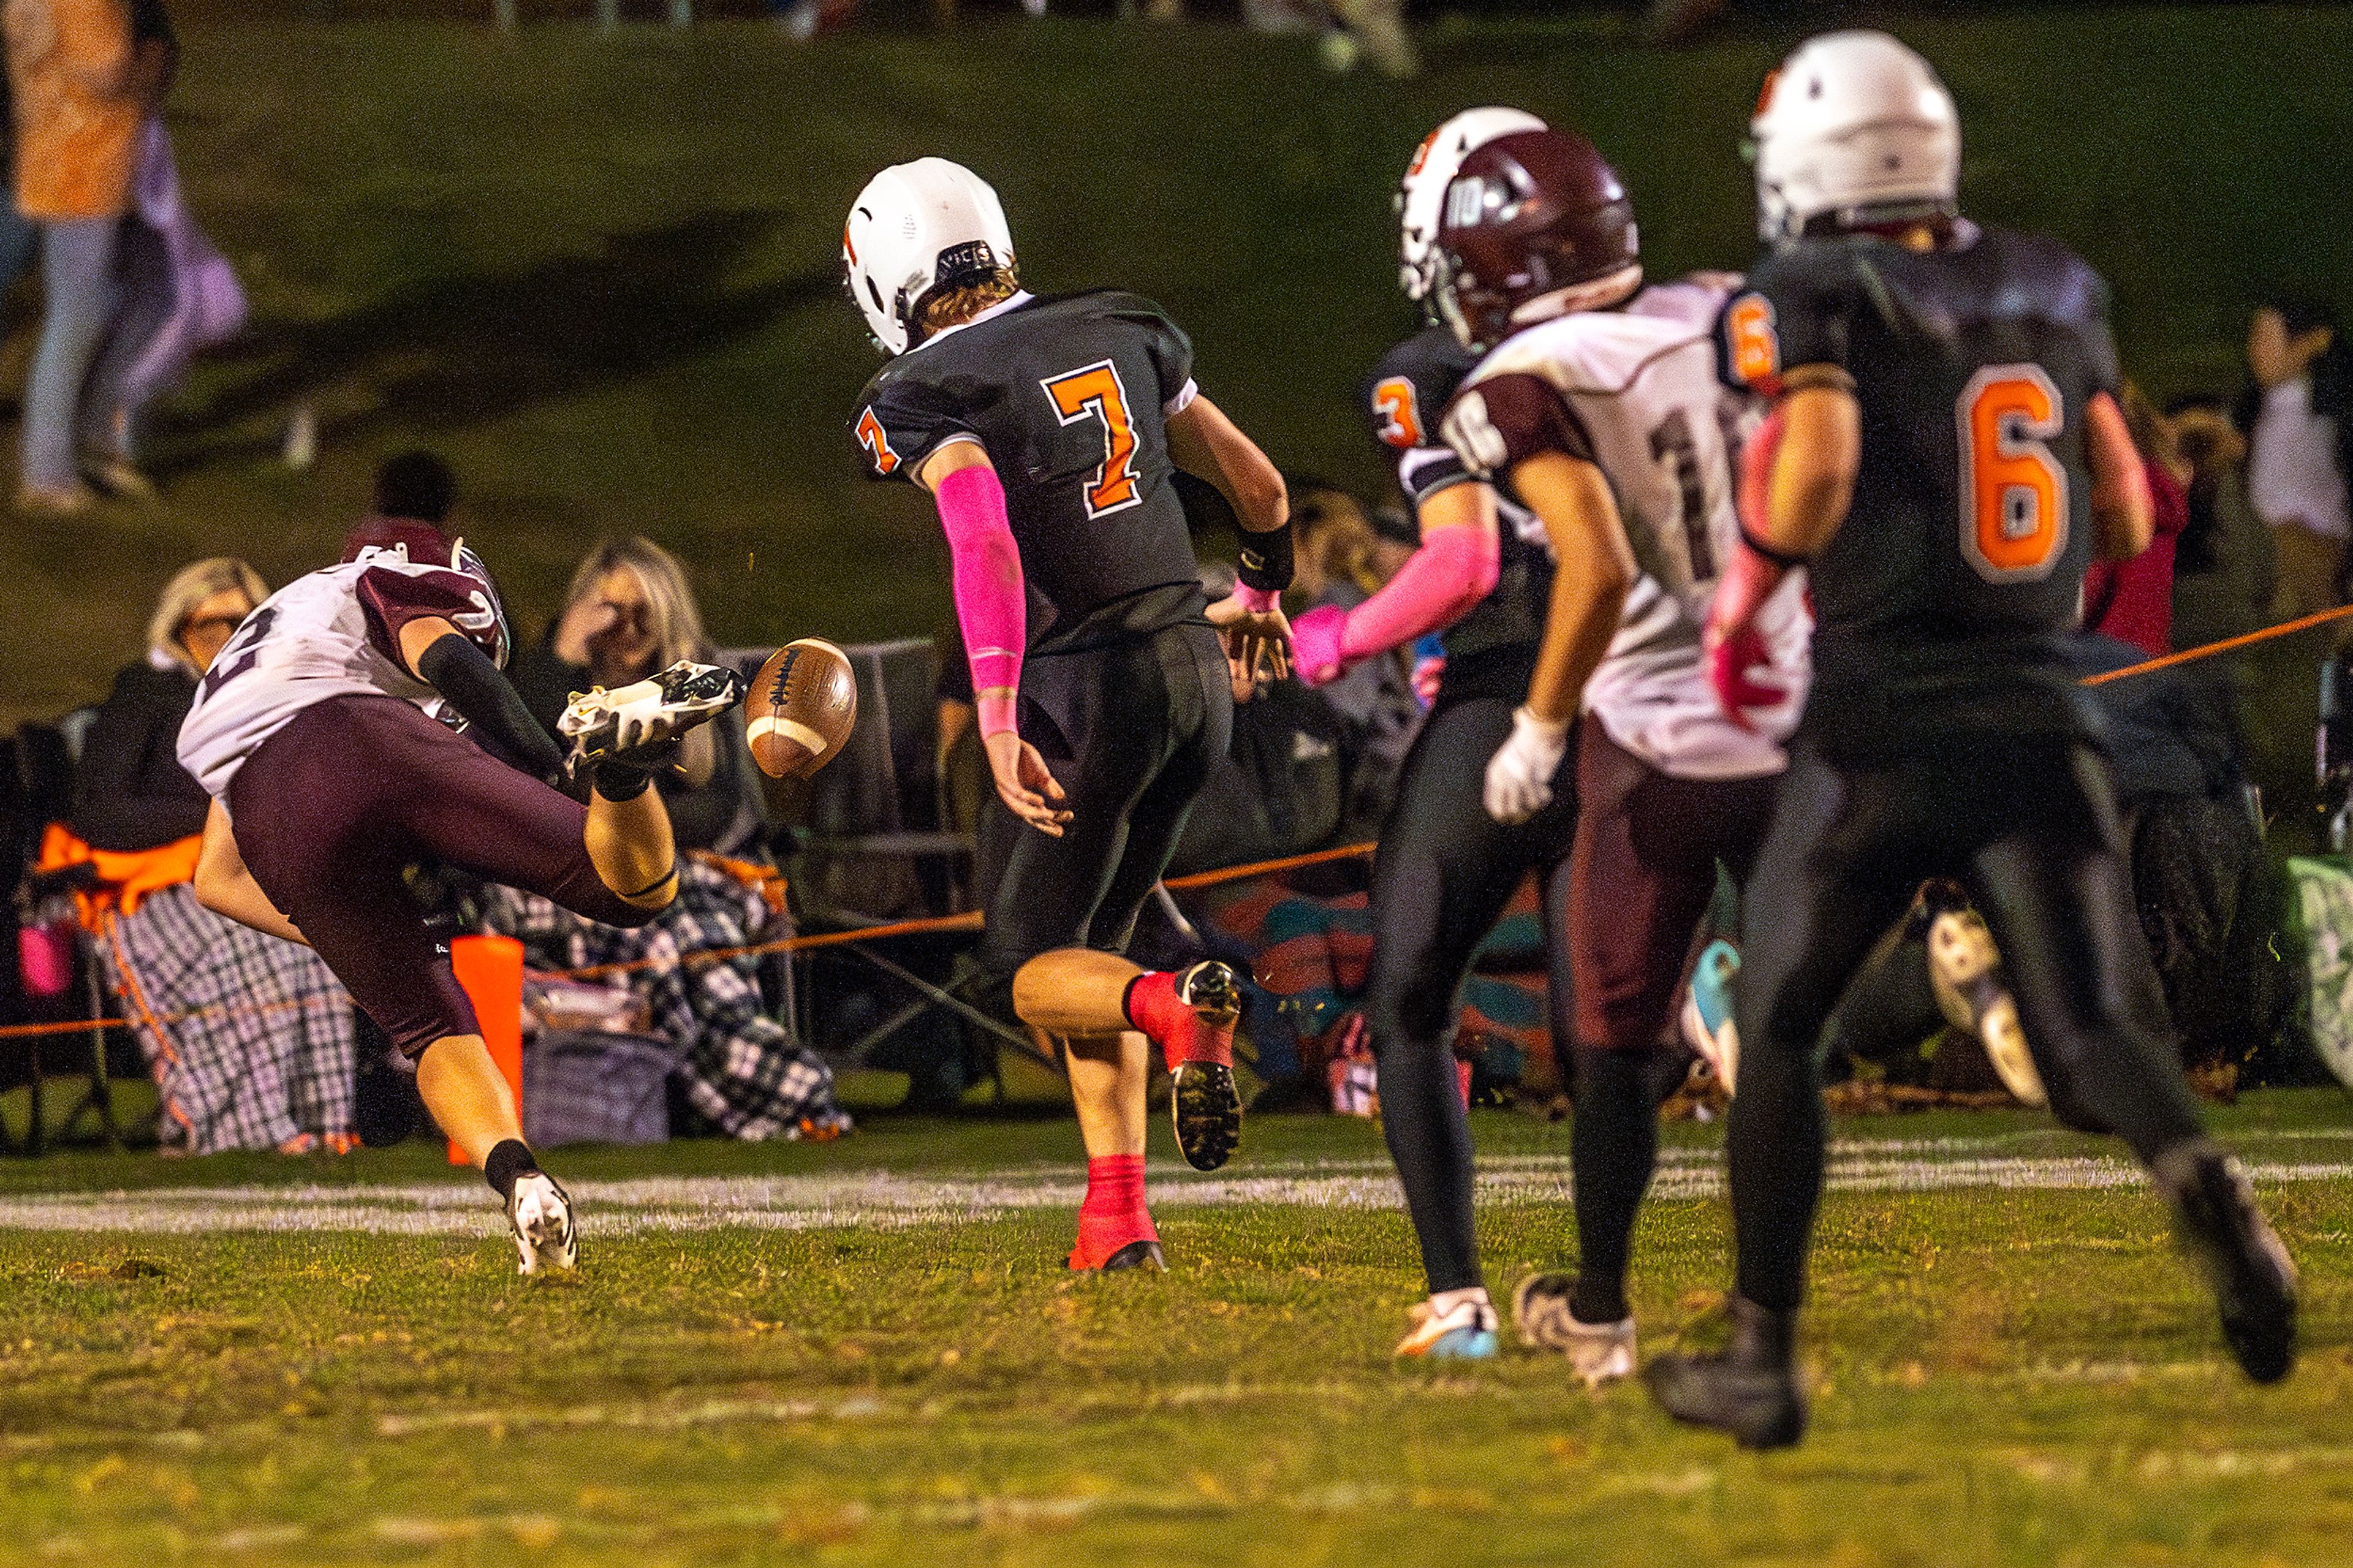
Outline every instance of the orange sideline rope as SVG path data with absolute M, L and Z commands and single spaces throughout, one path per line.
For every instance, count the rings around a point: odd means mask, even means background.
M 979 929 L 983 921 L 979 910 L 891 923 L 850 931 L 795 937 L 740 946 L 700 950 L 681 955 L 681 963 L 705 963 L 779 952 L 802 952 L 868 941 Z M 2094 686 L 2221 655 L 2353 616 L 2352 604 L 2082 679 L 2080 685 Z M 1170 889 L 1189 889 L 1371 854 L 1377 845 L 1362 843 L 1181 877 L 1165 883 Z M 34 1037 L 129 1026 L 126 1019 L 0 1026 L 0 1039 Z M 596 979 L 657 967 L 669 961 L 648 959 L 535 973 L 572 979 Z M 238 1004 L 217 1004 L 183 1013 L 157 1016 L 142 1011 L 142 1021 L 160 1026 L 238 1008 Z M 248 1011 L 269 1012 L 313 1005 L 322 998 L 254 1005 Z

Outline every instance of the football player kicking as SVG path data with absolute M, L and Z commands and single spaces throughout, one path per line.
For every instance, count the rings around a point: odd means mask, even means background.
M 1396 802 L 1379 833 L 1371 898 L 1375 936 L 1364 1011 L 1378 1066 L 1384 1129 L 1419 1238 L 1430 1291 L 1398 1353 L 1444 1359 L 1493 1355 L 1497 1318 L 1478 1268 L 1472 1204 L 1472 1147 L 1451 1046 L 1456 998 L 1473 955 L 1523 878 L 1533 870 L 1546 885 L 1546 936 L 1556 942 L 1575 808 L 1567 796 L 1530 822 L 1504 828 L 1481 808 L 1481 765 L 1510 729 L 1511 711 L 1533 668 L 1553 567 L 1535 518 L 1469 470 L 1438 434 L 1437 420 L 1480 355 L 1435 320 L 1386 354 L 1365 383 L 1363 405 L 1417 514 L 1423 543 L 1385 587 L 1354 608 L 1317 607 L 1293 624 L 1293 664 L 1305 682 L 1323 686 L 1357 664 L 1442 631 L 1446 662 L 1430 713 L 1403 767 Z M 1511 108 L 1470 109 L 1440 124 L 1414 152 L 1397 195 L 1401 284 L 1408 297 L 1430 312 L 1443 195 L 1466 153 L 1498 136 L 1544 128 L 1538 118 Z M 1556 1026 L 1568 1017 L 1564 976 L 1551 998 Z
M 296 579 L 255 610 L 207 673 L 178 738 L 178 758 L 213 797 L 195 882 L 199 900 L 217 913 L 311 948 L 416 1068 L 419 1094 L 441 1128 L 482 1171 L 504 1202 L 525 1273 L 575 1265 L 576 1236 L 569 1199 L 524 1144 L 512 1094 L 487 1052 L 472 1006 L 403 879 L 406 866 L 428 858 L 542 895 L 585 917 L 620 926 L 644 925 L 676 897 L 677 879 L 669 816 L 649 779 L 685 732 L 740 699 L 734 672 L 684 663 L 634 687 L 576 698 L 562 726 L 574 739 L 573 766 L 594 780 L 586 806 L 490 754 L 451 726 L 462 721 L 526 768 L 553 774 L 566 760 L 501 674 L 510 637 L 494 584 L 477 555 L 428 521 L 376 519 L 352 537 L 342 563 Z
M 1751 678 L 1756 708 L 1738 723 L 1721 712 L 1704 668 L 1701 632 L 1709 595 L 1737 537 L 1732 461 L 1747 398 L 1725 392 L 1716 376 L 1713 326 L 1732 280 L 1715 276 L 1644 288 L 1632 205 L 1612 169 L 1581 135 L 1548 129 L 1504 136 L 1468 154 L 1448 191 L 1439 240 L 1438 307 L 1461 341 L 1490 351 L 1455 395 L 1442 428 L 1464 463 L 1504 486 L 1539 518 L 1557 556 L 1540 649 L 1507 738 L 1491 734 L 1481 755 L 1485 809 L 1499 824 L 1525 825 L 1555 809 L 1572 739 L 1577 816 L 1567 875 L 1565 931 L 1575 1008 L 1563 1032 L 1574 1066 L 1573 1161 L 1580 1271 L 1531 1276 L 1514 1290 L 1514 1312 L 1524 1340 L 1564 1351 L 1589 1386 L 1632 1373 L 1636 1330 L 1625 1293 L 1632 1226 L 1656 1163 L 1656 1110 L 1686 1058 L 1662 1043 L 1696 930 L 1715 894 L 1721 860 L 1738 880 L 1762 837 L 1805 684 L 1808 620 L 1795 580 L 1761 608 L 1746 646 L 1767 672 Z
M 2106 769 L 2094 745 L 2089 710 L 2059 644 L 2073 627 L 2087 562 L 2134 555 L 2151 537 L 2151 502 L 2120 411 L 2105 285 L 2080 259 L 2049 238 L 1975 227 L 1957 214 L 1959 133 L 1952 100 L 1926 61 L 1883 33 L 1842 31 L 1810 40 L 1772 78 L 1754 123 L 1760 230 L 1771 247 L 1724 314 L 1720 338 L 1727 378 L 1771 396 L 1769 480 L 1709 612 L 1710 647 L 1736 650 L 1783 574 L 1806 563 L 1816 608 L 1815 686 L 1749 894 L 1736 1012 L 1743 1059 L 1726 1138 L 1738 1259 L 1730 1345 L 1722 1354 L 1660 1356 L 1645 1375 L 1668 1413 L 1761 1447 L 1798 1442 L 1807 1417 L 1794 1354 L 1804 1269 L 1822 1178 L 1825 1127 L 1815 1053 L 1821 1026 L 1862 957 L 1931 875 L 1960 879 L 2000 946 L 2028 1041 L 2054 1109 L 2071 1124 L 2113 1131 L 2144 1161 L 2215 1285 L 2225 1338 L 2248 1376 L 2269 1383 L 2289 1372 L 2295 1350 L 2295 1273 L 2236 1162 L 2209 1139 L 2169 1054 L 2162 996 L 2137 921 Z
M 961 165 L 932 157 L 883 170 L 855 200 L 844 234 L 849 290 L 890 361 L 860 396 L 851 428 L 874 479 L 913 480 L 932 494 L 950 545 L 955 598 L 999 807 L 983 818 L 977 868 L 987 916 L 976 960 L 984 984 L 1008 984 L 1018 1016 L 1064 1042 L 1089 1177 L 1070 1267 L 1087 1270 L 1165 1266 L 1144 1194 L 1145 1100 L 1154 1042 L 1174 1073 L 1173 1113 L 1179 1149 L 1196 1169 L 1217 1169 L 1238 1144 L 1242 1110 L 1230 1063 L 1239 987 L 1221 963 L 1149 973 L 1122 957 L 1140 910 L 1166 868 L 1193 800 L 1230 741 L 1229 665 L 1284 668 L 1288 628 L 1276 602 L 1293 570 L 1285 487 L 1274 466 L 1194 384 L 1187 337 L 1148 300 L 1113 290 L 1038 298 L 1020 289 L 1009 232 L 996 193 Z M 1172 472 L 1180 467 L 1219 489 L 1245 529 L 1238 589 L 1217 605 L 1206 605 Z

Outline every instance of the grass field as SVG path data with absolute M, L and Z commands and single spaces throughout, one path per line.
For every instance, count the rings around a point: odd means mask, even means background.
M 429 441 L 455 458 L 472 494 L 469 521 L 529 623 L 544 616 L 577 553 L 603 530 L 645 529 L 690 561 L 719 637 L 745 644 L 813 632 L 845 639 L 928 631 L 947 614 L 937 530 L 913 492 L 862 484 L 841 425 L 874 360 L 836 285 L 841 213 L 873 168 L 931 151 L 966 158 L 1002 188 L 1031 281 L 1049 289 L 1118 280 L 1160 298 L 1197 337 L 1202 379 L 1286 465 L 1377 489 L 1384 480 L 1353 405 L 1356 378 L 1410 321 L 1394 286 L 1388 194 L 1410 148 L 1434 121 L 1472 101 L 1515 101 L 1588 128 L 1621 164 L 1641 207 L 1646 254 L 1659 270 L 1742 264 L 1753 250 L 1748 175 L 1736 153 L 1759 80 L 1790 36 L 1735 33 L 1687 52 L 1641 48 L 1606 15 L 1545 24 L 1451 24 L 1431 33 L 1429 75 L 1409 85 L 1323 74 L 1307 41 L 1259 39 L 1229 27 L 1143 28 L 1081 19 L 844 34 L 797 50 L 757 24 L 629 29 L 615 39 L 553 22 L 512 37 L 440 22 L 193 24 L 170 114 L 193 202 L 249 285 L 256 318 L 243 344 L 205 366 L 153 443 L 166 500 L 75 524 L 0 529 L 0 573 L 29 606 L 0 619 L 0 721 L 49 716 L 96 696 L 135 647 L 155 586 L 172 564 L 216 550 L 248 554 L 275 582 L 318 563 L 363 502 L 369 465 L 406 443 Z M 1900 23 L 1952 80 L 1968 127 L 1968 195 L 1983 216 L 2055 230 L 2114 278 L 2127 360 L 2159 390 L 2233 385 L 2247 300 L 2270 279 L 2353 278 L 2353 232 L 2342 221 L 2345 147 L 2353 142 L 2353 16 L 2337 7 L 2223 7 L 1929 16 Z M 316 408 L 324 436 L 320 465 L 297 476 L 273 460 L 296 405 Z
M 2353 1118 L 2335 1093 L 2256 1095 L 2218 1118 L 2245 1152 L 2306 1274 L 2309 1348 L 2291 1383 L 2258 1392 L 2228 1367 L 2200 1291 L 2165 1242 L 2160 1210 L 2115 1152 L 2023 1114 L 1885 1118 L 1841 1124 L 1815 1280 L 1816 1434 L 1796 1453 L 1757 1458 L 1671 1426 L 1630 1386 L 1588 1396 L 1534 1353 L 1445 1373 L 1389 1360 L 1419 1274 L 1375 1129 L 1345 1121 L 1266 1119 L 1219 1179 L 1155 1171 L 1168 1276 L 1071 1279 L 1058 1267 L 1075 1201 L 1067 1124 L 880 1121 L 843 1145 L 572 1151 L 562 1165 L 588 1218 L 577 1279 L 519 1281 L 486 1194 L 421 1143 L 337 1162 L 58 1158 L 0 1170 L 0 1561 L 320 1562 L 1363 1563 L 2316 1563 L 2339 1562 L 2353 1522 Z M 1713 1129 L 1677 1126 L 1639 1239 L 1636 1299 L 1648 1350 L 1709 1333 L 1727 1261 Z M 1484 1258 L 1496 1285 L 1570 1254 L 1563 1129 L 1482 1112 Z

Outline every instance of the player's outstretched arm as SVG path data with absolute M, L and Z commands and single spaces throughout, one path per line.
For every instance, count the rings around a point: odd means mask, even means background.
M 216 800 L 210 806 L 203 834 L 194 886 L 198 901 L 210 910 L 257 931 L 308 946 L 301 931 L 264 895 L 243 861 L 224 806 Z
M 1178 467 L 1214 486 L 1233 508 L 1244 531 L 1236 592 L 1209 609 L 1208 617 L 1223 637 L 1229 663 L 1238 680 L 1250 679 L 1263 667 L 1278 679 L 1289 672 L 1292 629 L 1278 600 L 1292 580 L 1293 562 L 1286 487 L 1280 472 L 1257 445 L 1206 397 L 1198 395 L 1166 420 L 1170 455 Z
M 934 449 L 916 471 L 916 480 L 933 494 L 950 546 L 953 592 L 976 696 L 977 721 L 997 791 L 1017 816 L 1041 831 L 1059 837 L 1072 814 L 1061 805 L 1065 794 L 1034 745 L 1020 739 L 1015 726 L 1019 677 L 1027 634 L 1025 584 L 1017 543 L 1010 531 L 1004 490 L 986 451 L 976 440 L 956 439 Z
M 468 723 L 491 741 L 504 754 L 543 779 L 562 769 L 563 753 L 509 680 L 480 647 L 445 617 L 427 616 L 406 623 L 399 631 L 400 653 L 413 674 L 433 687 Z
M 1569 724 L 1577 713 L 1586 683 L 1603 660 L 1617 630 L 1638 569 L 1607 479 L 1594 463 L 1559 451 L 1542 451 L 1513 466 L 1510 477 L 1514 489 L 1544 522 L 1558 560 L 1547 617 L 1526 702 L 1514 715 L 1514 731 L 1489 764 L 1484 797 L 1490 814 L 1506 824 L 1525 821 L 1551 801 L 1551 783 L 1566 752 Z
M 2113 395 L 2101 391 L 2087 405 L 2085 430 L 2087 458 L 2094 478 L 2091 503 L 2100 555 L 2114 562 L 2131 559 L 2147 548 L 2154 536 L 2154 505 L 2146 468 L 2132 439 L 2122 411 Z
M 1500 574 L 1500 531 L 1493 491 L 1486 483 L 1467 479 L 1433 492 L 1417 510 L 1423 543 L 1381 590 L 1354 608 L 1322 605 L 1298 617 L 1293 627 L 1293 663 L 1307 684 L 1318 686 L 1336 679 L 1355 664 L 1451 626 L 1493 591 Z

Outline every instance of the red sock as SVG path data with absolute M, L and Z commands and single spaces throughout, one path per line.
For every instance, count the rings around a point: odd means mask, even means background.
M 1124 1247 L 1136 1241 L 1158 1241 L 1145 1202 L 1145 1156 L 1136 1154 L 1089 1158 L 1088 1187 L 1079 1215 L 1077 1241 L 1068 1259 L 1071 1268 L 1094 1269 Z
M 1171 1072 L 1183 1061 L 1205 1061 L 1231 1067 L 1232 1028 L 1213 1028 L 1203 1021 L 1196 1009 L 1180 999 L 1176 992 L 1177 974 L 1172 972 L 1145 972 L 1129 983 L 1123 1008 L 1130 1022 L 1160 1045 Z

